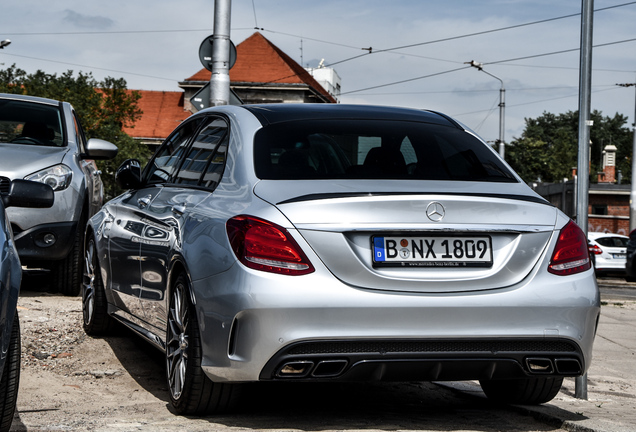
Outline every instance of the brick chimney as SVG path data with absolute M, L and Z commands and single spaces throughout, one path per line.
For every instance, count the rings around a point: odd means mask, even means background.
M 609 145 L 604 148 L 603 154 L 603 171 L 598 173 L 598 183 L 615 183 L 616 167 L 616 157 L 617 147 L 613 145 Z

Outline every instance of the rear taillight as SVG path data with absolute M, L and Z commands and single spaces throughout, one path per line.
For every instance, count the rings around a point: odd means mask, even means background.
M 250 216 L 241 215 L 228 220 L 226 227 L 231 246 L 238 259 L 246 266 L 253 269 L 269 272 L 290 275 L 303 275 L 313 272 L 314 268 L 299 246 L 286 229 L 273 223 Z
M 570 221 L 560 232 L 551 261 L 548 267 L 548 271 L 556 275 L 570 275 L 579 273 L 587 270 L 591 268 L 587 241 L 583 232 L 573 221 Z
M 597 245 L 590 245 L 589 244 L 588 249 L 591 254 L 599 255 L 603 253 L 602 249 Z

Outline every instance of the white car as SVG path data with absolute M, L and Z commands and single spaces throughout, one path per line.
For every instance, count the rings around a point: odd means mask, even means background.
M 609 273 L 624 273 L 626 261 L 626 248 L 629 237 L 622 235 L 611 233 L 592 232 L 588 234 L 590 254 L 592 255 L 597 275 Z

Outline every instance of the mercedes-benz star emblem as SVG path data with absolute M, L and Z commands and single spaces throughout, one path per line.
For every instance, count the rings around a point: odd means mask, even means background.
M 444 218 L 445 214 L 445 209 L 441 203 L 437 202 L 432 202 L 427 206 L 426 213 L 428 218 L 432 221 L 436 222 L 440 222 Z

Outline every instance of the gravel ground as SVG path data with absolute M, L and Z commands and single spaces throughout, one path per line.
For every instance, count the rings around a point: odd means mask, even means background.
M 491 403 L 482 397 L 468 396 L 428 383 L 308 384 L 258 384 L 245 386 L 241 405 L 237 411 L 227 415 L 198 418 L 178 416 L 171 411 L 164 375 L 164 355 L 123 328 L 118 335 L 101 338 L 91 338 L 82 330 L 81 299 L 23 289 L 18 303 L 22 332 L 22 370 L 16 415 L 11 430 L 35 432 L 46 431 L 242 431 L 250 430 L 287 431 L 420 431 L 558 431 L 562 429 Z
M 23 292 L 18 304 L 22 335 L 22 369 L 18 405 L 18 415 L 11 430 L 73 430 L 106 428 L 111 423 L 129 424 L 136 423 L 139 418 L 170 418 L 175 416 L 167 408 L 167 394 L 163 382 L 162 354 L 121 330 L 123 335 L 104 338 L 92 338 L 86 335 L 82 328 L 81 299 L 36 292 Z

